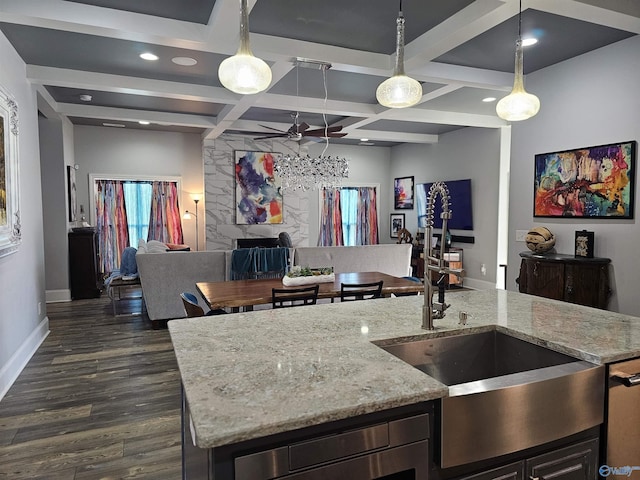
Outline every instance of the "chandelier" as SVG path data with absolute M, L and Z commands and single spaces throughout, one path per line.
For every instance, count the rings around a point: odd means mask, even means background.
M 340 187 L 344 178 L 348 178 L 349 167 L 348 160 L 343 157 L 324 156 L 329 144 L 330 132 L 325 113 L 323 111 L 325 147 L 318 157 L 296 154 L 292 155 L 286 154 L 275 159 L 274 170 L 281 181 L 281 189 L 286 190 L 300 190 L 305 191 L 313 189 L 332 188 Z M 319 68 L 323 71 L 324 99 L 325 111 L 328 96 L 327 89 L 326 71 L 330 68 L 331 64 L 305 59 L 296 59 L 296 92 L 298 96 L 298 66 L 303 65 L 310 65 L 314 68 Z
M 343 157 L 324 156 L 324 154 L 316 157 L 286 154 L 276 159 L 274 165 L 274 169 L 281 181 L 281 186 L 283 190 L 300 190 L 304 191 L 314 189 L 331 188 L 340 187 L 342 183 L 342 178 L 348 178 L 349 165 L 347 159 Z

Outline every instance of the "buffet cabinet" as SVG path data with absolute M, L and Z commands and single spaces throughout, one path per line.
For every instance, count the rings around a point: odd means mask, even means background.
M 592 307 L 606 309 L 611 293 L 609 277 L 609 265 L 611 260 L 607 258 L 588 258 L 562 254 L 536 254 L 532 252 L 522 252 L 519 257 L 522 257 L 519 276 L 516 280 L 520 292 Z
M 76 230 L 68 233 L 71 299 L 79 299 L 96 298 L 100 296 L 102 284 L 98 267 L 99 263 L 98 250 L 98 236 L 94 229 L 86 228 Z

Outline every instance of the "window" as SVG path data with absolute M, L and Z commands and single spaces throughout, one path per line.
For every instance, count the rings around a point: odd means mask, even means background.
M 323 246 L 340 245 L 349 246 L 378 244 L 377 186 L 355 186 L 332 189 L 324 189 L 320 192 L 321 196 L 321 225 L 318 245 Z
M 149 240 L 157 240 L 167 243 L 182 243 L 183 239 L 178 199 L 180 188 L 179 179 L 171 178 L 147 179 L 107 178 L 100 178 L 90 174 L 90 181 L 93 185 L 94 194 L 91 199 L 91 219 L 98 233 L 100 260 L 100 272 L 108 274 L 119 268 L 121 256 L 124 249 L 129 246 L 137 247 L 140 239 Z

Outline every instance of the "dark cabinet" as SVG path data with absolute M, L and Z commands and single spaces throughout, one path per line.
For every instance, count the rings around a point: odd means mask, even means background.
M 100 296 L 102 284 L 99 273 L 98 266 L 98 238 L 95 230 L 86 228 L 79 231 L 73 231 L 68 234 L 70 272 L 70 279 L 71 299 L 77 299 L 96 298 Z
M 597 478 L 598 455 L 599 443 L 597 439 L 594 439 L 529 459 L 526 463 L 527 478 L 541 480 L 591 480 Z
M 572 445 L 554 449 L 546 453 L 531 457 L 506 465 L 459 478 L 456 480 L 521 480 L 525 479 L 536 480 L 592 480 L 597 478 L 597 472 L 599 456 L 599 441 L 596 437 Z
M 519 254 L 522 258 L 519 277 L 516 281 L 519 285 L 520 292 L 592 307 L 606 309 L 611 292 L 609 280 L 609 270 L 610 258 L 586 258 L 560 254 L 535 254 L 531 252 L 523 252 Z

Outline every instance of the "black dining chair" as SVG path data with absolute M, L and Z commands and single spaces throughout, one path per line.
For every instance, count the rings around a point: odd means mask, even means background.
M 308 305 L 315 305 L 318 297 L 319 285 L 315 284 L 307 287 L 280 289 L 272 289 L 272 306 L 274 309 Z
M 349 284 L 341 283 L 341 296 L 340 294 L 341 301 L 348 301 L 365 300 L 379 298 L 382 296 L 382 290 L 383 282 L 382 280 L 378 282 L 355 284 Z

